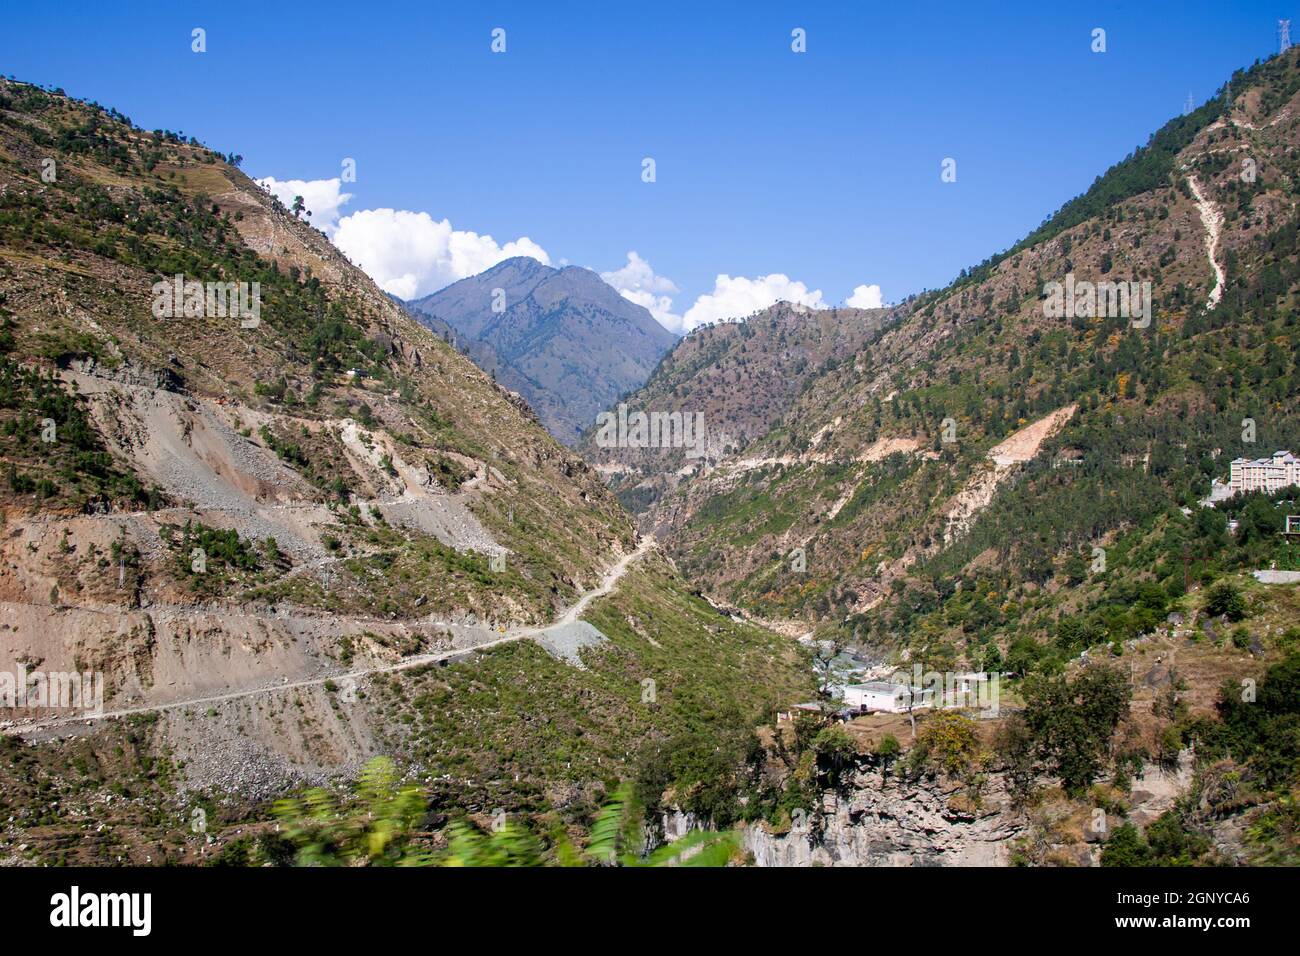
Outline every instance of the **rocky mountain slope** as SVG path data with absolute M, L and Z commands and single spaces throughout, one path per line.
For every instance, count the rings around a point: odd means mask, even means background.
M 642 307 L 629 302 L 591 271 L 577 267 L 554 269 L 529 258 L 516 257 L 409 304 L 410 312 L 435 331 L 450 338 L 480 366 L 508 388 L 521 394 L 553 435 L 571 446 L 601 411 L 608 410 L 621 395 L 641 385 L 676 339 Z
M 1298 446 L 1296 336 L 1300 50 L 1239 73 L 1214 101 L 1170 124 L 1011 250 L 887 314 L 770 312 L 754 323 L 688 337 L 641 394 L 733 428 L 697 461 L 613 453 L 589 465 L 548 436 L 526 403 L 407 315 L 327 244 L 211 149 L 56 93 L 0 81 L 0 508 L 0 676 L 92 671 L 105 677 L 105 714 L 30 704 L 7 718 L 0 756 L 0 859 L 31 862 L 273 862 L 284 848 L 264 801 L 301 780 L 338 778 L 375 753 L 394 754 L 423 797 L 418 841 L 466 811 L 481 823 L 521 812 L 552 831 L 590 818 L 614 781 L 632 778 L 647 811 L 739 828 L 754 862 L 1294 862 L 1298 857 L 1300 588 L 1256 580 L 1251 570 L 1300 566 L 1280 521 L 1300 508 L 1294 489 L 1198 506 L 1230 458 Z M 845 643 L 887 666 L 1004 675 L 1000 712 L 774 721 L 775 712 L 817 695 L 809 649 L 750 622 L 760 617 L 806 632 L 824 675 Z M 203 282 L 258 282 L 259 316 L 218 314 L 203 297 L 160 308 L 158 287 L 177 275 Z M 596 470 L 622 474 L 620 491 L 668 546 L 639 538 Z M 1081 284 L 1123 282 L 1126 308 L 1099 312 Z M 1080 827 L 1108 820 L 1103 851 Z
M 104 687 L 102 716 L 35 697 L 6 714 L 0 772 L 0 848 L 7 858 L 98 862 L 195 859 L 211 848 L 188 824 L 195 803 L 210 808 L 218 847 L 267 810 L 254 804 L 287 784 L 346 772 L 376 752 L 398 756 L 455 807 L 568 808 L 619 777 L 644 743 L 684 729 L 750 718 L 769 688 L 807 686 L 799 653 L 774 634 L 729 620 L 689 593 L 587 465 L 548 435 L 525 404 L 407 314 L 331 246 L 215 151 L 166 131 L 140 131 L 121 114 L 15 81 L 0 81 L 0 495 L 4 533 L 0 548 L 0 672 L 18 681 L 74 671 L 100 674 Z M 231 313 L 208 283 L 246 283 L 259 308 Z M 198 286 L 164 302 L 178 276 Z M 702 698 L 729 702 L 702 711 Z
M 690 455 L 681 447 L 640 448 L 615 445 L 601 447 L 597 429 L 589 427 L 578 447 L 630 509 L 639 512 L 677 485 L 681 478 L 739 454 L 752 442 L 778 429 L 806 385 L 876 338 L 885 324 L 904 310 L 813 309 L 781 302 L 743 321 L 718 323 L 695 331 L 679 342 L 657 367 L 649 382 L 623 399 L 630 412 L 700 414 L 705 439 Z

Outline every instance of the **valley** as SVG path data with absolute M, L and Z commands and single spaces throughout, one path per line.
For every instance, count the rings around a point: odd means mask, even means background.
M 1286 49 L 1234 74 L 1005 250 L 893 305 L 863 284 L 839 301 L 775 271 L 757 280 L 722 272 L 688 310 L 672 305 L 678 288 L 632 252 L 625 271 L 603 273 L 420 215 L 401 219 L 410 235 L 448 235 L 436 266 L 355 253 L 357 230 L 398 211 L 379 208 L 341 215 L 340 179 L 309 209 L 244 174 L 241 158 L 53 88 L 0 77 L 0 675 L 47 690 L 72 674 L 99 677 L 103 698 L 76 706 L 34 694 L 0 712 L 0 865 L 13 866 L 623 865 L 1072 867 L 1300 864 L 1300 584 L 1300 471 L 1300 351 L 1300 52 Z M 215 309 L 194 290 L 248 289 L 244 310 Z M 952 691 L 993 684 L 991 707 Z

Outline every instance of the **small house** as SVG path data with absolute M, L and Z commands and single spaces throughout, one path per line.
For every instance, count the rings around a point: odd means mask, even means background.
M 844 702 L 847 707 L 863 712 L 904 713 L 911 709 L 933 706 L 933 691 L 883 680 L 844 686 Z

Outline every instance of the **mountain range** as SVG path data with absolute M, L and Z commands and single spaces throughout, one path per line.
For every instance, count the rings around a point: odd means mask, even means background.
M 720 326 L 685 338 L 627 403 L 630 408 L 690 409 L 707 422 L 709 454 L 686 470 L 672 450 L 586 449 L 593 461 L 691 573 L 729 598 L 768 612 L 804 614 L 811 621 L 870 612 L 873 629 L 896 612 L 880 603 L 899 589 L 924 588 L 935 601 L 936 578 L 1002 569 L 1017 586 L 1042 587 L 1068 552 L 1142 524 L 1204 498 L 1213 477 L 1226 477 L 1227 459 L 1297 444 L 1295 317 L 1296 82 L 1293 53 L 1234 76 L 1221 94 L 1192 114 L 1177 118 L 1014 247 L 963 273 L 951 286 L 916 297 L 867 321 L 844 310 L 802 314 L 780 306 L 741 326 Z M 1052 313 L 1052 288 L 1111 283 L 1148 287 L 1132 299 L 1133 313 L 1078 301 L 1069 316 Z M 788 575 L 777 558 L 797 546 L 810 554 L 806 577 Z M 825 359 L 806 354 L 805 339 L 824 340 L 835 342 Z
M 1236 683 L 1291 673 L 1300 636 L 1300 595 L 1295 584 L 1264 584 L 1280 568 L 1300 573 L 1300 557 L 1281 531 L 1300 508 L 1297 488 L 1277 485 L 1204 508 L 1213 481 L 1227 482 L 1230 463 L 1300 446 L 1300 367 L 1298 363 L 1300 70 L 1295 49 L 1238 73 L 1203 106 L 1173 120 L 1014 246 L 965 271 L 945 288 L 919 295 L 866 323 L 845 310 L 807 315 L 779 306 L 741 325 L 688 335 L 625 403 L 630 410 L 687 412 L 705 422 L 704 455 L 689 459 L 673 448 L 580 446 L 685 573 L 720 604 L 815 644 L 936 673 L 996 671 L 1021 677 L 1027 714 L 1002 725 L 1001 766 L 1051 766 L 1070 795 L 1097 779 L 1105 757 L 1066 750 L 1084 745 L 1061 725 L 1072 696 L 1109 666 L 1131 676 L 1130 699 L 1101 733 L 1111 746 L 1186 768 L 1200 802 L 1178 803 L 1158 820 L 1183 850 L 1160 850 L 1137 829 L 1123 836 L 1143 859 L 1239 862 L 1295 857 L 1296 842 L 1243 844 L 1229 833 L 1270 816 L 1271 800 L 1294 789 L 1299 764 L 1263 769 L 1298 700 L 1291 690 L 1265 730 L 1229 744 L 1223 723 L 1249 719 L 1234 709 Z M 1073 813 L 1067 802 L 1043 813 L 1025 862 L 1059 862 L 1066 829 L 1046 817 Z M 1215 760 L 1252 780 L 1243 804 L 1216 787 Z M 808 350 L 830 336 L 830 354 Z M 1068 857 L 1095 864 L 1101 854 Z M 1184 748 L 1196 747 L 1195 773 Z
M 0 610 L 0 675 L 100 675 L 104 700 L 93 714 L 28 700 L 0 735 L 0 860 L 15 863 L 401 863 L 482 856 L 492 862 L 614 860 L 599 841 L 628 823 L 625 849 L 656 845 L 695 823 L 737 863 L 1196 865 L 1299 862 L 1300 560 L 1286 520 L 1300 512 L 1296 487 L 1273 487 L 1203 504 L 1232 461 L 1299 446 L 1300 50 L 1235 73 L 1212 100 L 1169 123 L 1013 246 L 930 291 L 883 310 L 811 309 L 784 303 L 676 338 L 591 272 L 516 257 L 413 303 L 397 304 L 314 230 L 211 148 L 60 93 L 0 78 Z M 909 692 L 932 675 L 1002 688 L 991 704 L 856 715 L 847 700 L 890 679 Z M 595 417 L 617 405 L 664 427 L 609 441 Z M 703 441 L 675 442 L 672 422 L 701 421 Z M 359 783 L 276 804 L 311 784 L 352 780 Z M 210 819 L 202 836 L 189 826 L 194 804 Z

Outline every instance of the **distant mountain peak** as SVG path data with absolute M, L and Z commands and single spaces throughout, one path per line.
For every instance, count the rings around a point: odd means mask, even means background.
M 590 269 L 574 265 L 555 268 L 528 257 L 512 257 L 433 294 L 408 303 L 409 311 L 426 326 L 455 340 L 476 363 L 526 399 L 552 434 L 569 445 L 622 395 L 642 385 L 676 339 L 646 309 L 626 299 Z

